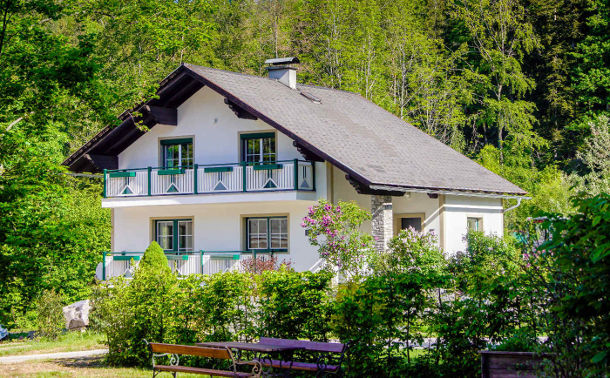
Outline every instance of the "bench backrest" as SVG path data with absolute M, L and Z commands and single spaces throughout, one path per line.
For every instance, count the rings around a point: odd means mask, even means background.
M 308 351 L 322 352 L 337 353 L 342 353 L 345 348 L 345 344 L 341 343 L 335 343 L 317 342 L 302 340 L 261 337 L 259 340 L 259 343 L 264 344 L 268 343 L 270 344 L 282 346 L 292 346 L 302 348 Z
M 153 353 L 164 353 L 184 355 L 188 355 L 221 359 L 232 359 L 232 357 L 229 350 L 225 348 L 217 348 L 194 346 L 182 345 L 159 343 L 149 343 Z

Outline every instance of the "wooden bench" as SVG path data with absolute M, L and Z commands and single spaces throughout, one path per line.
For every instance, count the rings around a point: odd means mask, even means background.
M 336 343 L 316 342 L 303 340 L 285 339 L 261 337 L 258 342 L 261 344 L 267 344 L 285 346 L 298 347 L 300 351 L 316 355 L 315 362 L 290 361 L 286 361 L 259 359 L 264 367 L 269 367 L 287 369 L 311 372 L 315 372 L 317 376 L 322 376 L 330 374 L 339 375 L 341 372 L 341 367 L 348 345 L 341 343 Z
M 222 377 L 260 377 L 262 370 L 262 364 L 258 361 L 248 361 L 240 362 L 235 359 L 230 349 L 226 348 L 217 348 L 194 346 L 159 343 L 148 343 L 145 339 L 144 342 L 148 345 L 152 355 L 153 378 L 160 372 L 169 372 L 175 377 L 179 373 L 205 374 L 213 377 L 217 376 Z M 183 366 L 179 366 L 179 355 L 188 355 L 192 356 L 231 360 L 231 370 L 223 370 Z M 169 365 L 161 365 L 157 364 L 155 358 L 164 357 L 169 358 Z M 240 365 L 245 365 L 250 368 L 250 372 L 241 372 L 236 369 Z

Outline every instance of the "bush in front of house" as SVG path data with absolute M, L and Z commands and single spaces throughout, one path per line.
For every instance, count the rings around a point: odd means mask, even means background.
M 45 290 L 36 302 L 37 314 L 37 336 L 38 336 L 50 339 L 56 339 L 62 331 L 65 325 L 64 320 L 63 309 L 65 298 L 54 290 Z
M 303 338 L 315 341 L 327 341 L 330 335 L 330 317 L 331 291 L 330 282 L 333 274 L 324 271 L 317 273 L 308 272 L 296 273 L 287 269 L 281 269 L 277 272 L 269 271 L 255 277 L 257 290 L 257 300 L 259 313 L 258 320 L 258 336 L 286 338 Z
M 258 276 L 248 273 L 230 272 L 204 276 L 192 275 L 179 280 L 171 270 L 162 268 L 161 261 L 157 264 L 142 264 L 147 260 L 146 253 L 131 282 L 121 277 L 115 279 L 97 289 L 92 317 L 98 328 L 106 334 L 109 347 L 108 362 L 115 365 L 134 365 L 149 366 L 150 356 L 142 340 L 188 344 L 205 341 L 251 341 L 261 336 L 326 340 L 329 335 L 328 317 L 330 298 L 330 280 L 332 276 L 328 272 L 314 273 L 308 272 L 300 273 L 285 269 L 264 272 Z M 152 245 L 145 253 L 155 252 L 159 245 Z
M 95 296 L 92 315 L 95 319 L 94 323 L 106 334 L 109 351 L 107 358 L 109 363 L 116 365 L 149 365 L 151 356 L 142 340 L 146 339 L 150 342 L 160 342 L 167 341 L 174 335 L 175 319 L 174 303 L 178 292 L 178 280 L 169 267 L 167 258 L 159 245 L 154 241 L 146 250 L 131 282 L 120 276 L 113 279 L 98 289 Z

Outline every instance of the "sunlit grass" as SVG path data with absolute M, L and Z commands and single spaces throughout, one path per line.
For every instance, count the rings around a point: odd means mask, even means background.
M 9 342 L 0 343 L 0 356 L 19 355 L 24 355 L 42 353 L 66 352 L 105 348 L 104 341 L 104 336 L 100 334 L 88 331 L 84 332 L 73 331 L 62 334 L 55 340 L 42 339 L 24 340 L 16 340 Z

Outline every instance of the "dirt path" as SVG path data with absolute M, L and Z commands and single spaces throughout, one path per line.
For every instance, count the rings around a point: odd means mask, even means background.
M 91 350 L 71 352 L 49 353 L 40 354 L 24 355 L 20 355 L 8 356 L 0 357 L 0 364 L 10 364 L 34 360 L 62 359 L 77 358 L 96 356 L 102 355 L 107 353 L 109 351 L 106 349 L 94 349 L 96 350 Z

